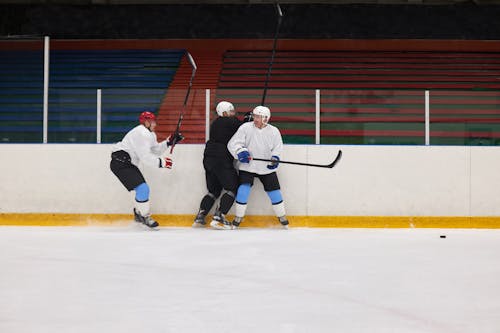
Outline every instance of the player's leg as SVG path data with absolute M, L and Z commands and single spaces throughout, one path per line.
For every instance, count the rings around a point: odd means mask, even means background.
M 149 195 L 150 191 L 149 187 L 147 183 L 144 182 L 135 187 L 135 200 L 134 217 L 136 222 L 142 223 L 148 226 L 153 228 L 158 226 L 158 224 L 151 216 L 150 212 L 150 208 Z
M 244 171 L 240 171 L 239 176 L 239 180 L 240 184 L 237 191 L 235 201 L 235 217 L 233 221 L 233 227 L 238 228 L 240 225 L 245 215 L 247 206 L 248 199 L 251 191 L 251 187 L 253 184 L 255 174 Z
M 225 216 L 231 207 L 234 200 L 235 195 L 233 191 L 228 191 L 224 189 L 222 192 L 222 194 L 219 205 L 216 209 L 213 216 L 212 220 L 210 224 L 212 228 L 223 230 L 228 230 L 232 229 L 232 223 L 227 220 Z
M 152 219 L 150 215 L 149 188 L 141 172 L 135 165 L 131 164 L 129 155 L 123 151 L 118 151 L 120 152 L 113 153 L 110 167 L 112 171 L 128 191 L 135 190 L 135 203 L 133 211 L 134 213 L 134 220 L 137 222 L 144 223 L 150 227 L 154 227 L 158 226 L 158 223 Z
M 221 192 L 222 188 L 217 179 L 216 175 L 210 170 L 206 168 L 205 176 L 208 193 L 202 198 L 199 209 L 192 226 L 195 227 L 204 227 L 206 224 L 205 218 L 212 208 L 216 200 L 219 196 Z
M 217 198 L 214 194 L 213 194 L 209 192 L 202 198 L 200 205 L 199 210 L 194 220 L 192 227 L 203 227 L 207 224 L 205 220 L 206 216 L 211 209 Z
M 222 193 L 219 204 L 214 214 L 213 219 L 211 226 L 217 229 L 232 229 L 232 224 L 225 217 L 229 211 L 234 202 L 235 198 L 235 194 L 238 186 L 238 175 L 231 162 L 226 165 L 221 165 L 216 173 L 219 181 L 223 188 Z
M 272 204 L 273 210 L 279 221 L 284 228 L 288 228 L 289 223 L 286 217 L 286 212 L 278 178 L 276 172 L 266 175 L 258 176 L 264 186 L 264 190 L 265 190 Z

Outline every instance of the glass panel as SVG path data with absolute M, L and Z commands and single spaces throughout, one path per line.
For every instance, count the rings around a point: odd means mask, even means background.
M 430 143 L 433 145 L 500 145 L 500 91 L 440 91 L 430 91 Z
M 43 89 L 44 41 L 40 40 L 8 40 L 0 41 L 0 142 L 7 143 L 39 143 L 43 141 Z
M 126 132 L 138 124 L 138 118 L 141 112 L 148 110 L 154 113 L 158 116 L 162 101 L 165 96 L 165 89 L 126 88 L 119 89 L 102 89 L 102 130 L 101 139 L 103 143 L 113 143 L 121 140 Z
M 271 119 L 270 123 L 279 128 L 283 138 L 284 143 L 294 144 L 301 143 L 313 144 L 315 136 L 315 90 L 311 89 L 268 89 L 266 94 L 265 105 L 269 107 L 271 111 Z M 232 102 L 235 106 L 238 115 L 242 118 L 244 114 L 262 103 L 263 89 L 239 89 L 217 88 L 216 98 L 211 109 L 214 110 L 216 103 L 222 100 L 226 100 Z
M 403 144 L 420 145 L 425 144 L 425 91 L 365 90 L 321 90 L 321 144 Z
M 187 90 L 188 80 L 182 83 L 187 87 L 177 89 L 169 88 L 161 105 L 161 110 L 158 114 L 158 121 L 157 134 L 158 140 L 164 140 L 175 131 L 181 112 L 183 112 L 183 117 L 180 131 L 185 138 L 182 143 L 205 143 L 205 106 L 206 102 L 205 95 L 205 89 L 191 89 L 185 108 L 183 106 L 184 102 L 188 89 Z
M 97 89 L 102 89 L 102 143 L 109 143 L 119 141 L 129 129 L 136 125 L 139 114 L 145 109 L 158 114 L 168 88 L 172 81 L 184 51 L 180 50 L 53 50 L 51 56 L 49 95 L 49 142 L 67 142 L 90 143 L 96 142 L 97 114 Z
M 192 71 L 188 63 L 184 69 L 180 64 L 185 50 L 52 50 L 50 58 L 49 107 L 48 142 L 96 143 L 97 105 L 97 89 L 102 89 L 102 143 L 111 143 L 122 139 L 123 135 L 137 124 L 138 115 L 146 109 L 158 115 L 158 139 L 163 139 L 174 131 L 187 91 L 187 79 Z M 425 145 L 425 104 L 424 91 L 379 89 L 359 90 L 321 89 L 321 144 L 404 144 Z M 35 40 L 0 40 L 0 142 L 43 142 L 43 39 Z M 435 145 L 500 145 L 500 91 L 465 91 L 430 90 L 430 144 Z M 285 143 L 300 143 L 313 144 L 315 139 L 315 89 L 268 89 L 265 103 L 271 110 L 271 123 L 280 129 Z M 191 90 L 181 130 L 186 137 L 185 143 L 205 143 L 205 87 Z M 262 102 L 263 88 L 225 88 L 211 89 L 210 117 L 214 120 L 216 103 L 222 100 L 233 102 L 240 117 Z M 179 82 L 173 84 L 176 71 L 184 71 L 179 76 Z M 195 82 L 201 77 L 199 72 Z

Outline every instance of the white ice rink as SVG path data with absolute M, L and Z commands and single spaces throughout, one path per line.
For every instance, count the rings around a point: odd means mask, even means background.
M 138 229 L 134 226 L 117 227 L 0 227 L 0 333 L 38 333 L 207 332 L 341 332 L 465 332 L 500 332 L 500 230 L 377 229 L 292 229 L 288 230 L 244 229 L 233 231 L 198 230 L 187 228 L 164 228 L 156 232 Z

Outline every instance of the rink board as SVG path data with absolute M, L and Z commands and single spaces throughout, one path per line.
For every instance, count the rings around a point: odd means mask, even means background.
M 344 227 L 409 228 L 413 227 L 460 228 L 498 228 L 500 224 L 500 147 L 448 146 L 367 146 L 337 145 L 285 145 L 282 159 L 321 164 L 331 162 L 340 149 L 343 153 L 342 160 L 332 169 L 282 164 L 277 170 L 287 214 L 292 227 Z M 128 192 L 109 169 L 111 145 L 97 144 L 0 144 L 0 162 L 3 171 L 0 175 L 0 225 L 82 225 L 131 223 L 134 192 Z M 204 145 L 180 144 L 172 156 L 175 165 L 172 170 L 144 167 L 143 171 L 151 190 L 150 198 L 152 215 L 163 226 L 190 226 L 199 208 L 200 201 L 207 192 L 202 161 Z M 275 226 L 277 221 L 273 214 L 272 206 L 260 182 L 256 180 L 248 200 L 248 206 L 243 226 L 254 227 Z M 227 214 L 231 218 L 234 213 L 234 208 Z

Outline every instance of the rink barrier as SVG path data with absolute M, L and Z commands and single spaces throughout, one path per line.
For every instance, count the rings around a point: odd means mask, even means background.
M 500 229 L 500 217 L 496 216 L 472 217 L 426 216 L 304 216 L 289 216 L 290 227 L 329 228 L 449 228 Z M 55 214 L 7 213 L 0 214 L 0 225 L 7 226 L 124 226 L 132 223 L 132 216 L 128 214 Z M 152 214 L 162 227 L 191 227 L 195 215 L 172 215 Z M 280 227 L 276 216 L 246 216 L 241 227 L 269 228 Z M 207 216 L 208 225 L 211 216 Z M 234 216 L 227 216 L 231 220 Z
M 500 146 L 377 146 L 285 145 L 283 155 L 291 160 L 309 163 L 329 163 L 340 149 L 344 152 L 342 161 L 332 169 L 282 165 L 278 172 L 284 200 L 291 225 L 306 227 L 466 227 L 497 228 L 500 223 L 500 199 L 498 192 L 500 185 Z M 0 223 L 14 225 L 78 225 L 122 223 L 131 223 L 135 192 L 127 192 L 109 168 L 111 144 L 1 144 L 0 148 L 2 196 L 0 210 Z M 206 194 L 205 177 L 202 162 L 204 145 L 184 144 L 175 153 L 175 165 L 171 170 L 143 167 L 144 175 L 151 188 L 151 213 L 162 225 L 189 226 L 199 208 L 200 201 Z M 275 225 L 276 221 L 271 203 L 260 182 L 256 182 L 250 196 L 244 226 Z

